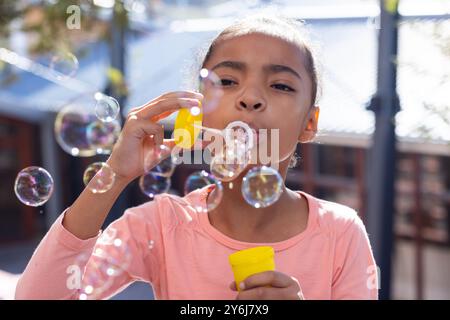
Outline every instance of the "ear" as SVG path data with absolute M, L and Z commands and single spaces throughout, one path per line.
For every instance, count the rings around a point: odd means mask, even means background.
M 307 116 L 308 117 L 305 128 L 304 128 L 299 137 L 298 141 L 301 143 L 305 143 L 309 142 L 313 140 L 317 132 L 318 126 L 318 122 L 320 110 L 319 106 L 315 106 L 313 107 L 312 107 Z

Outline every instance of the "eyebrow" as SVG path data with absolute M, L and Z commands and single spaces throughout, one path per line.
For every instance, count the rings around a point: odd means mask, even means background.
M 277 73 L 281 73 L 285 72 L 289 73 L 302 80 L 302 78 L 299 73 L 292 68 L 284 65 L 276 64 L 269 64 L 263 66 L 264 71 L 274 74 Z M 247 65 L 243 62 L 226 60 L 219 63 L 214 66 L 211 70 L 213 71 L 219 68 L 230 68 L 239 71 L 244 71 L 247 69 Z

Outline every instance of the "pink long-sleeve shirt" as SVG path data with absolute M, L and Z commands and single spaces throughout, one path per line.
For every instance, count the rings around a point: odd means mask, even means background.
M 207 214 L 198 212 L 198 207 L 206 208 L 206 190 L 198 190 L 182 198 L 167 194 L 156 196 L 154 201 L 127 210 L 122 217 L 114 222 L 102 233 L 92 239 L 80 240 L 62 226 L 64 213 L 57 219 L 36 250 L 19 281 L 16 290 L 16 299 L 66 299 L 89 298 L 104 299 L 116 294 L 134 281 L 139 280 L 151 283 L 156 299 L 234 299 L 237 294 L 228 287 L 234 276 L 228 261 L 228 256 L 235 251 L 262 245 L 268 245 L 274 247 L 276 270 L 295 277 L 299 282 L 305 299 L 377 299 L 377 270 L 366 231 L 362 222 L 354 210 L 342 205 L 318 199 L 303 192 L 299 193 L 307 199 L 309 210 L 307 226 L 303 232 L 283 241 L 274 243 L 249 243 L 235 240 L 223 234 L 211 225 Z

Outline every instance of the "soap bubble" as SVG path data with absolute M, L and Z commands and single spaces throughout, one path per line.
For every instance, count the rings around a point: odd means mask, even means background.
M 127 270 L 131 264 L 132 256 L 130 249 L 127 243 L 119 237 L 116 237 L 110 245 L 104 246 L 99 246 L 94 250 L 93 255 L 96 259 L 98 269 L 102 270 L 107 276 L 115 277 L 119 275 L 123 272 Z
M 247 203 L 256 208 L 262 208 L 270 206 L 280 198 L 283 190 L 283 180 L 280 174 L 273 168 L 265 166 L 259 166 L 261 167 L 256 167 L 249 170 L 243 179 L 242 184 L 242 194 Z
M 107 163 L 103 162 L 96 162 L 89 165 L 85 171 L 83 177 L 83 181 L 86 187 L 87 187 L 94 193 L 104 193 L 111 189 L 114 184 L 115 180 L 115 174 L 111 167 Z
M 166 177 L 170 177 L 173 173 L 175 168 L 175 161 L 172 156 L 170 148 L 164 145 L 157 145 L 152 148 L 148 151 L 144 160 L 144 169 L 146 173 L 150 172 L 154 174 L 154 175 L 158 175 Z
M 120 133 L 120 124 L 118 120 L 108 123 L 101 123 L 96 116 L 92 107 L 93 99 L 91 98 L 68 105 L 60 110 L 55 121 L 55 132 L 56 140 L 63 150 L 73 156 L 89 157 L 96 155 L 98 151 L 105 153 L 112 148 L 112 144 L 117 140 Z
M 211 173 L 219 179 L 223 181 L 230 181 L 236 179 L 243 170 L 247 167 L 250 162 L 252 154 L 252 150 L 254 143 L 254 137 L 253 132 L 249 126 L 245 123 L 240 121 L 236 121 L 231 123 L 224 129 L 222 134 L 225 142 L 221 150 L 216 151 L 211 161 L 210 166 Z
M 226 144 L 234 144 L 238 143 L 247 149 L 247 151 L 250 151 L 254 145 L 254 139 L 255 139 L 253 131 L 247 123 L 240 121 L 233 121 L 227 125 L 227 126 L 224 130 L 224 136 Z
M 223 145 L 223 149 L 218 151 L 212 158 L 210 165 L 210 170 L 212 174 L 222 181 L 231 181 L 237 178 L 240 174 L 248 165 L 251 159 L 251 153 L 247 146 L 236 139 L 232 141 L 227 141 L 225 145 Z
M 118 233 L 117 229 L 112 227 L 108 227 L 101 235 L 97 241 L 97 244 L 108 245 L 114 244 L 113 243 L 116 238 Z
M 207 69 L 203 68 L 199 74 L 199 91 L 203 94 L 204 98 L 202 101 L 202 107 L 203 113 L 207 114 L 210 113 L 216 109 L 223 94 L 222 82 L 220 78 L 213 72 Z M 193 107 L 190 111 L 192 112 Z
M 154 174 L 153 172 L 150 172 L 140 177 L 139 184 L 141 191 L 150 198 L 152 199 L 158 194 L 164 193 L 168 191 L 170 187 L 171 183 L 170 178 L 163 176 Z
M 120 134 L 121 129 L 120 125 L 117 121 L 107 122 L 103 122 L 98 120 L 93 122 L 87 126 L 86 133 L 88 142 L 91 148 L 95 149 L 97 154 L 110 154 L 115 143 L 118 139 Z
M 127 271 L 132 261 L 132 253 L 126 241 L 121 236 L 119 232 L 115 229 L 110 232 L 111 227 L 109 227 L 104 231 L 109 233 L 100 243 L 99 241 L 93 251 L 83 278 L 81 292 L 79 299 L 85 300 L 98 299 L 112 285 L 114 277 L 116 277 Z M 82 260 L 80 265 L 81 265 L 86 262 Z
M 204 171 L 195 172 L 190 175 L 185 182 L 184 189 L 184 193 L 188 194 L 194 190 L 206 188 L 205 192 L 206 196 L 206 209 L 202 207 L 196 208 L 197 211 L 202 212 L 210 211 L 216 208 L 220 203 L 222 199 L 223 195 L 223 187 L 221 181 L 219 180 L 211 174 L 203 170 Z
M 96 101 L 95 108 L 95 113 L 98 119 L 104 122 L 110 122 L 116 119 L 120 111 L 120 107 L 118 102 L 115 98 L 111 97 L 99 92 L 97 92 L 94 97 Z
M 105 291 L 110 288 L 113 283 L 114 278 L 109 276 L 104 272 L 104 268 L 100 268 L 102 263 L 92 260 L 83 275 L 81 286 L 79 294 L 79 300 L 93 300 L 100 299 Z
M 26 205 L 36 207 L 40 206 L 46 203 L 52 195 L 54 184 L 52 177 L 45 169 L 36 166 L 32 166 L 24 169 L 19 172 L 16 178 L 14 188 L 17 198 Z
M 53 55 L 50 62 L 50 69 L 55 73 L 57 77 L 61 79 L 74 76 L 77 71 L 79 67 L 79 62 L 75 55 L 67 51 L 62 51 Z

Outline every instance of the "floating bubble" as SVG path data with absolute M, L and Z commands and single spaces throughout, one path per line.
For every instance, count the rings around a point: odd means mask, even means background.
M 96 116 L 92 107 L 93 97 L 68 105 L 62 109 L 58 114 L 55 121 L 55 136 L 58 143 L 64 151 L 73 156 L 89 157 L 96 155 L 98 151 L 105 153 L 112 148 L 120 133 L 120 123 L 116 120 L 110 123 L 106 123 L 102 126 Z
M 174 161 L 171 156 L 169 156 L 161 161 L 161 162 L 150 171 L 151 172 L 155 175 L 157 175 L 165 177 L 171 177 L 174 171 L 175 167 Z
M 144 160 L 144 169 L 146 173 L 150 172 L 156 175 L 165 177 L 169 177 L 173 174 L 175 167 L 175 161 L 172 156 L 170 148 L 164 145 L 157 145 L 149 150 Z
M 247 166 L 249 163 L 251 158 L 251 154 L 247 148 L 246 145 L 235 139 L 232 143 L 229 140 L 223 147 L 223 149 L 213 156 L 210 165 L 210 169 L 212 174 L 222 181 L 231 181 L 237 178 L 240 174 Z
M 71 53 L 66 51 L 62 51 L 52 56 L 50 63 L 50 69 L 55 72 L 55 73 L 58 78 L 65 78 L 74 76 L 77 71 L 79 67 L 79 62 L 75 55 Z
M 15 181 L 14 190 L 17 197 L 20 201 L 26 205 L 36 207 L 40 206 L 46 203 L 52 195 L 54 183 L 50 174 L 43 168 L 35 166 L 31 166 L 20 171 L 17 176 Z
M 171 183 L 170 178 L 163 176 L 154 174 L 153 172 L 150 172 L 140 177 L 139 184 L 141 191 L 150 198 L 152 199 L 158 194 L 164 193 L 168 191 L 170 187 Z
M 100 299 L 105 291 L 110 288 L 113 283 L 113 277 L 108 276 L 101 267 L 101 263 L 94 261 L 89 263 L 89 268 L 87 268 L 83 275 L 81 286 L 79 294 L 79 300 L 93 300 Z
M 278 171 L 270 167 L 264 166 L 256 167 L 249 170 L 243 179 L 242 184 L 242 194 L 247 203 L 256 208 L 262 208 L 270 206 L 280 198 L 283 190 L 283 180 Z
M 199 72 L 199 91 L 203 94 L 204 98 L 202 101 L 202 107 L 203 113 L 207 114 L 213 112 L 217 107 L 223 94 L 222 80 L 217 76 L 214 72 L 204 68 Z M 193 107 L 190 111 L 192 112 Z M 194 112 L 196 111 L 194 108 Z
M 84 275 L 80 292 L 79 299 L 84 300 L 98 299 L 103 296 L 106 290 L 110 288 L 113 283 L 115 277 L 116 277 L 127 271 L 132 261 L 132 253 L 126 241 L 120 237 L 119 232 L 115 229 L 109 231 L 110 227 L 105 230 L 107 235 L 103 241 L 99 242 L 98 241 L 90 259 Z M 84 265 L 85 261 L 81 261 L 80 265 Z
M 97 92 L 94 97 L 96 101 L 95 108 L 95 113 L 98 119 L 104 122 L 109 122 L 114 121 L 117 117 L 120 111 L 120 107 L 118 102 L 115 98 L 111 97 L 99 92 Z
M 219 179 L 223 181 L 230 181 L 236 179 L 239 175 L 247 166 L 250 162 L 252 154 L 251 153 L 254 143 L 254 137 L 252 129 L 245 123 L 240 121 L 236 121 L 229 124 L 222 132 L 222 136 L 225 142 L 221 150 L 215 152 L 210 164 L 211 173 L 215 175 Z
M 89 144 L 91 148 L 95 149 L 97 154 L 110 154 L 115 143 L 117 141 L 120 134 L 121 128 L 117 121 L 107 122 L 103 122 L 98 120 L 88 125 L 86 132 L 87 139 Z
M 94 250 L 93 254 L 97 259 L 97 268 L 101 270 L 108 276 L 117 276 L 128 269 L 131 263 L 132 255 L 129 247 L 127 243 L 119 237 L 118 237 L 113 240 L 111 244 L 107 246 L 99 246 Z
M 116 229 L 112 227 L 108 227 L 101 235 L 97 241 L 97 244 L 108 245 L 114 244 L 113 243 L 117 236 L 117 229 Z
M 224 130 L 224 136 L 226 144 L 235 144 L 237 143 L 244 146 L 249 151 L 254 145 L 254 141 L 255 137 L 254 136 L 253 131 L 247 123 L 240 121 L 233 121 L 227 125 L 227 126 Z
M 87 187 L 94 193 L 104 193 L 111 189 L 115 181 L 115 174 L 111 167 L 107 163 L 103 162 L 96 162 L 89 165 L 85 171 L 83 177 L 83 181 L 86 187 Z
M 200 212 L 210 211 L 216 208 L 220 203 L 222 199 L 223 195 L 223 187 L 221 181 L 219 180 L 213 175 L 203 170 L 203 171 L 193 173 L 186 179 L 184 187 L 184 191 L 185 195 L 195 190 L 200 189 L 206 188 L 206 192 L 207 196 L 206 201 L 206 209 L 202 208 L 204 207 L 195 208 Z

